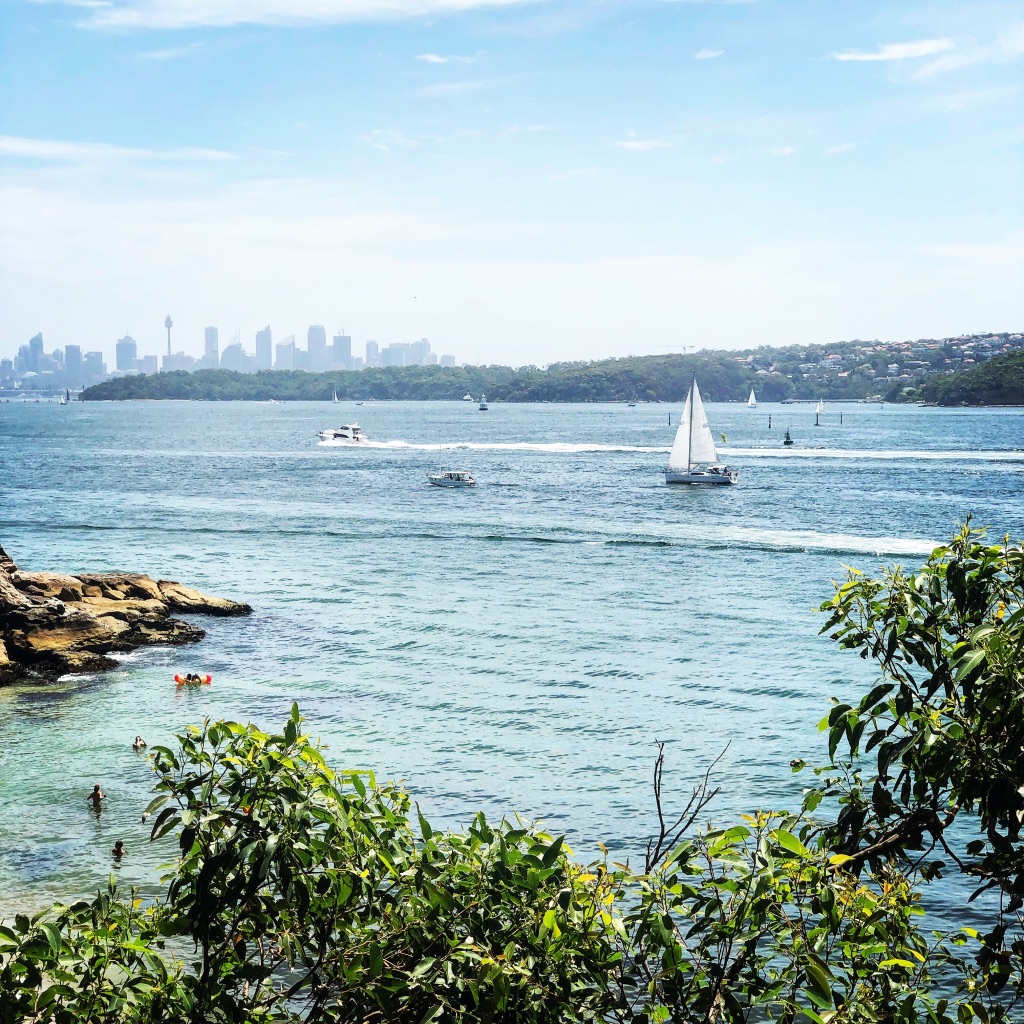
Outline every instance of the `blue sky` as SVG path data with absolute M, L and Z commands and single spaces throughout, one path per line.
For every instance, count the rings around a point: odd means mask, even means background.
M 278 339 L 318 323 L 385 343 L 428 336 L 436 349 L 470 362 L 546 363 L 558 359 L 853 338 L 902 338 L 1024 328 L 1024 11 L 1020 3 L 601 0 L 77 0 L 73 3 L 0 0 L 0 350 L 8 355 L 40 329 L 49 347 L 75 342 L 112 353 L 115 338 L 130 332 L 146 351 L 160 351 L 164 314 L 174 315 L 176 340 L 186 351 L 200 352 L 203 325 L 218 324 L 224 345 L 236 330 L 251 351 L 254 332 L 268 322 Z

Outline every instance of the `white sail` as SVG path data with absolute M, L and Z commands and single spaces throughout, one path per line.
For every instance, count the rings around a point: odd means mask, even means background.
M 754 390 L 755 389 L 751 388 L 747 403 L 749 408 L 757 408 L 757 402 Z
M 713 436 L 709 426 L 697 384 L 694 380 L 689 391 L 668 462 L 668 469 L 687 471 L 699 464 L 715 464 L 719 459 Z
M 337 391 L 335 389 L 333 396 L 333 402 L 338 404 L 339 400 L 337 395 Z
M 824 411 L 824 403 L 822 399 L 819 399 L 817 406 L 815 410 L 816 414 L 821 415 Z

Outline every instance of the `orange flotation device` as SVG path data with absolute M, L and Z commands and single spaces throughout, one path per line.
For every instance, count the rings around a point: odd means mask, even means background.
M 174 679 L 178 686 L 193 685 L 206 685 L 210 684 L 212 680 L 212 676 L 208 674 L 192 679 L 188 679 L 185 675 L 175 674 Z

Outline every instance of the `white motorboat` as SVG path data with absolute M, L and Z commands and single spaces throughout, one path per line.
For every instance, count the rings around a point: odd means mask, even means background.
M 328 428 L 318 431 L 317 436 L 321 442 L 334 444 L 357 445 L 368 443 L 368 439 L 358 424 L 348 424 L 333 428 Z
M 665 472 L 667 484 L 731 485 L 738 481 L 738 472 L 719 463 L 717 449 L 707 419 L 695 376 L 691 384 Z
M 488 411 L 488 406 L 485 395 L 482 393 L 479 407 L 479 411 Z
M 473 397 L 470 393 L 466 393 L 468 394 L 464 395 L 462 400 L 465 401 L 471 402 L 473 401 Z
M 438 473 L 428 473 L 427 478 L 430 484 L 440 487 L 454 488 L 475 486 L 476 482 L 475 478 L 467 471 L 446 471 Z

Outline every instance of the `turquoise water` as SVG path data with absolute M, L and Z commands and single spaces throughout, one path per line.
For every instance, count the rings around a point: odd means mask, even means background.
M 467 403 L 296 404 L 170 403 L 27 405 L 0 405 L 0 543 L 25 568 L 65 571 L 124 568 L 178 580 L 255 606 L 251 619 L 201 620 L 209 638 L 197 647 L 134 652 L 113 673 L 0 692 L 0 908 L 31 907 L 103 884 L 117 837 L 130 849 L 120 873 L 125 880 L 151 885 L 172 847 L 150 848 L 140 817 L 152 779 L 144 759 L 130 750 L 136 732 L 156 743 L 205 716 L 231 716 L 275 727 L 296 699 L 336 762 L 407 781 L 427 814 L 440 823 L 462 823 L 477 809 L 542 819 L 588 858 L 602 840 L 619 856 L 636 855 L 651 827 L 650 774 L 655 738 L 668 741 L 669 783 L 682 791 L 725 749 L 716 777 L 724 789 L 710 812 L 718 821 L 760 807 L 798 804 L 800 779 L 788 771 L 791 757 L 821 757 L 817 723 L 830 696 L 852 693 L 872 679 L 871 667 L 819 637 L 817 607 L 847 564 L 873 570 L 886 561 L 917 562 L 968 512 L 997 531 L 1024 535 L 1024 412 L 834 406 L 815 430 L 812 407 L 710 405 L 711 425 L 726 434 L 742 479 L 736 488 L 667 488 L 661 475 L 679 406 L 492 406 L 488 414 Z M 315 430 L 356 418 L 376 444 L 366 449 L 318 447 Z M 472 492 L 427 487 L 426 471 L 469 468 L 481 482 Z M 214 673 L 213 686 L 181 694 L 171 676 L 189 670 Z M 95 781 L 109 794 L 101 816 L 92 815 L 84 799 Z M 784 427 L 791 426 L 798 447 L 780 448 Z

